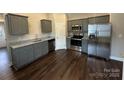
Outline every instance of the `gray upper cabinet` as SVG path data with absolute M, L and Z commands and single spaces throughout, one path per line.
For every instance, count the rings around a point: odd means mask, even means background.
M 89 18 L 88 22 L 89 21 L 88 23 L 91 24 L 95 24 L 95 17 L 90 17 L 92 18 Z
M 29 29 L 28 28 L 28 21 L 26 17 L 20 17 L 19 20 L 20 20 L 19 23 L 21 25 L 21 29 L 20 33 L 23 34 L 24 34 L 28 33 Z
M 48 33 L 52 32 L 52 22 L 53 21 L 44 19 L 42 20 L 41 21 L 41 29 L 43 33 Z
M 68 31 L 72 31 L 72 22 L 71 21 L 67 21 L 67 25 L 69 25 L 67 27 Z
M 105 15 L 107 16 L 100 16 L 95 18 L 95 22 L 96 24 L 105 23 L 109 23 L 109 15 Z
M 80 19 L 76 19 L 78 20 L 72 20 L 71 23 L 72 27 L 74 25 L 82 25 L 82 20 Z
M 89 24 L 100 24 L 109 23 L 109 15 L 104 15 L 106 16 L 101 16 L 93 17 L 89 18 Z
M 8 30 L 11 35 L 20 35 L 27 34 L 29 32 L 28 25 L 28 17 L 24 16 L 17 15 L 11 14 L 7 14 L 6 16 L 6 20 L 8 24 Z
M 88 19 L 83 19 L 82 22 L 83 31 L 87 32 L 88 30 Z
M 73 33 L 72 30 L 72 26 L 79 25 L 82 27 L 81 32 L 83 31 L 86 32 L 88 31 L 88 18 L 84 19 L 80 19 L 74 20 L 70 20 L 67 22 L 68 26 L 67 25 L 68 29 L 68 34 Z

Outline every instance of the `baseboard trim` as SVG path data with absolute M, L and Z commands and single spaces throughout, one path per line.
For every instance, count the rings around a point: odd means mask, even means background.
M 68 48 L 56 48 L 55 50 L 67 49 Z

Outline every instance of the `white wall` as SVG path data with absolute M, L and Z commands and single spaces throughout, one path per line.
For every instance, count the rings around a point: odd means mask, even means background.
M 108 15 L 108 13 L 67 13 L 66 16 L 67 14 L 67 19 L 70 20 L 79 19 L 92 17 L 104 15 Z
M 124 60 L 124 13 L 119 13 L 121 14 L 117 13 L 112 13 L 110 19 L 111 17 L 112 29 L 112 38 L 111 53 L 111 58 L 122 60 Z

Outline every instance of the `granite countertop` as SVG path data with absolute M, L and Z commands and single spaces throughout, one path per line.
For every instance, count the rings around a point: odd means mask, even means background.
M 17 42 L 13 44 L 10 45 L 11 48 L 15 49 L 16 48 L 23 47 L 29 45 L 30 45 L 41 42 L 53 39 L 55 39 L 55 37 L 51 37 L 47 38 L 41 38 L 29 40 Z

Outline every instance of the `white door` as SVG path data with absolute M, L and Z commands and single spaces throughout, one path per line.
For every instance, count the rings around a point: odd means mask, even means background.
M 4 23 L 0 23 L 0 48 L 5 47 L 6 47 L 5 32 L 4 31 Z
M 63 49 L 67 47 L 65 47 L 66 45 L 66 40 L 65 31 L 64 33 L 65 29 L 64 30 L 65 25 L 62 23 L 57 23 L 56 30 L 56 49 Z
M 66 47 L 66 19 L 65 14 L 56 14 L 54 15 L 55 27 L 55 31 L 56 45 L 56 50 L 59 49 L 65 49 Z

